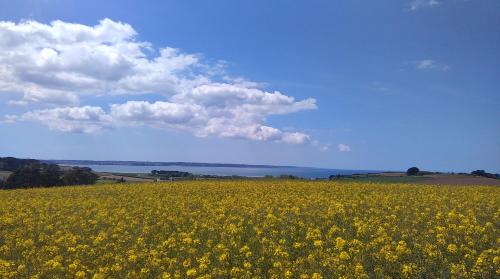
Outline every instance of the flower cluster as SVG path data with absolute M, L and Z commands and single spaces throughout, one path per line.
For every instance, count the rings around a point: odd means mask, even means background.
M 193 181 L 169 183 L 112 185 L 0 191 L 0 278 L 286 278 L 492 278 L 500 276 L 500 188 L 485 186 L 439 186 L 271 180 Z

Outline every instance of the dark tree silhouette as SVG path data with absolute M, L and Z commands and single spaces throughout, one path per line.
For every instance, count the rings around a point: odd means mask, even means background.
M 410 176 L 418 174 L 420 170 L 416 167 L 413 167 L 409 168 L 406 172 L 407 175 Z
M 60 176 L 61 172 L 59 166 L 52 164 L 45 164 L 37 162 L 23 166 L 16 170 L 10 175 L 5 183 L 4 188 L 17 188 L 38 187 L 57 186 L 61 184 Z
M 0 157 L 0 170 L 11 171 L 15 171 L 22 167 L 30 165 L 30 164 L 39 163 L 39 161 L 32 159 L 20 159 L 12 157 Z
M 5 170 L 14 172 L 4 181 L 0 181 L 0 188 L 9 189 L 17 188 L 40 187 L 46 187 L 59 186 L 64 184 L 67 185 L 93 184 L 97 181 L 98 175 L 92 172 L 91 168 L 79 168 L 75 167 L 63 172 L 59 166 L 55 164 L 43 163 L 37 160 L 31 159 L 19 159 L 11 157 L 0 158 L 0 170 Z
M 97 181 L 98 177 L 98 175 L 92 172 L 92 169 L 87 167 L 74 167 L 70 169 L 65 171 L 62 177 L 62 183 L 65 185 L 82 185 L 93 184 Z
M 495 174 L 489 173 L 484 170 L 476 170 L 471 172 L 472 175 L 485 177 L 490 178 L 495 178 L 495 179 L 499 178 L 498 174 Z

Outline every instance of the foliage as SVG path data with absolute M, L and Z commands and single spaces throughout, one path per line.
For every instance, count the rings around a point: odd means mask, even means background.
M 299 179 L 299 177 L 292 175 L 287 174 L 283 174 L 278 177 L 281 179 L 293 179 L 291 180 L 295 179 Z
M 406 172 L 408 176 L 416 175 L 418 174 L 420 170 L 416 167 L 413 167 L 409 168 Z
M 484 171 L 486 170 L 477 170 L 470 173 L 473 175 L 480 176 L 489 178 L 493 178 L 498 179 L 499 177 L 499 175 L 498 174 L 494 174 L 486 172 Z
M 418 186 L 399 184 L 385 185 L 381 184 L 294 180 L 228 181 L 213 180 L 166 183 L 127 184 L 0 191 L 0 278 L 230 278 L 491 278 L 500 276 L 499 224 L 500 220 L 500 188 L 489 186 Z
M 159 170 L 152 170 L 151 173 L 151 175 L 159 178 L 163 180 L 167 180 L 171 178 L 176 178 L 180 177 L 184 178 L 189 177 L 193 177 L 193 174 L 192 174 L 188 172 L 177 171 Z
M 63 184 L 68 185 L 72 185 L 95 184 L 98 178 L 98 175 L 92 172 L 91 168 L 84 168 L 74 167 L 64 171 L 62 171 L 58 165 L 41 163 L 38 160 L 33 163 L 24 165 L 10 174 L 6 181 L 0 184 L 0 189 L 30 188 L 35 187 L 46 187 L 59 186 Z
M 50 186 L 56 186 L 61 184 L 60 176 L 61 172 L 59 166 L 52 164 L 45 164 L 36 162 L 21 167 L 13 172 L 7 179 L 4 186 L 6 188 L 18 188 Z
M 15 171 L 23 167 L 33 164 L 40 163 L 39 161 L 32 159 L 21 159 L 10 157 L 0 157 L 0 170 L 9 171 Z
M 353 175 L 347 175 L 337 174 L 335 175 L 331 175 L 329 176 L 329 180 L 340 179 L 353 179 L 358 178 Z
M 68 185 L 84 185 L 95 184 L 98 178 L 98 175 L 92 172 L 92 169 L 87 167 L 72 167 L 72 168 L 65 171 L 62 177 L 63 184 Z

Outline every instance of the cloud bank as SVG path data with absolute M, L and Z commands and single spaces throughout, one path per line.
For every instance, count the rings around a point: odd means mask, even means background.
M 266 125 L 267 116 L 282 115 L 317 108 L 315 98 L 299 100 L 276 91 L 269 92 L 261 88 L 260 84 L 239 78 L 219 77 L 220 66 L 203 63 L 199 54 L 187 54 L 170 47 L 156 48 L 149 42 L 139 41 L 137 32 L 128 24 L 103 18 L 97 25 L 93 26 L 57 21 L 45 24 L 34 21 L 0 23 L 0 93 L 16 93 L 20 98 L 9 101 L 13 105 L 23 105 L 27 107 L 35 104 L 44 108 L 6 117 L 8 121 L 33 121 L 48 125 L 50 129 L 64 132 L 95 133 L 109 129 L 142 125 L 162 129 L 188 132 L 198 137 L 212 136 L 298 144 L 310 142 L 310 136 L 304 133 L 285 131 Z M 93 98 L 109 95 L 137 95 L 156 94 L 162 100 L 154 102 L 133 101 L 101 107 L 81 104 L 82 97 Z

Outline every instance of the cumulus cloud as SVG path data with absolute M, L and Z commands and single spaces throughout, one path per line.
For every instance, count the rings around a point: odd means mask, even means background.
M 446 71 L 450 69 L 450 66 L 442 64 L 440 64 L 435 61 L 431 59 L 423 59 L 425 60 L 416 61 L 415 63 L 415 67 L 420 70 L 430 70 L 430 69 Z
M 49 126 L 50 129 L 65 132 L 90 133 L 100 132 L 105 128 L 112 127 L 112 119 L 99 107 L 86 106 L 82 107 L 66 107 L 31 111 L 19 116 L 8 115 L 7 118 L 11 121 L 33 121 L 43 123 Z
M 440 2 L 436 0 L 413 0 L 410 4 L 410 10 L 417 10 L 421 8 L 436 6 L 436 5 L 440 4 Z
M 152 48 L 151 43 L 136 41 L 137 33 L 130 25 L 105 19 L 92 26 L 55 21 L 48 25 L 33 21 L 22 22 L 17 24 L 12 22 L 0 22 L 0 90 L 19 93 L 23 97 L 18 103 L 25 104 L 33 102 L 52 103 L 58 105 L 62 103 L 73 105 L 78 102 L 79 95 L 156 93 L 168 96 L 194 85 L 206 82 L 206 78 L 196 75 L 196 69 L 201 66 L 198 55 L 184 54 L 176 49 L 167 47 L 157 50 Z
M 38 104 L 49 108 L 30 111 L 18 116 L 8 116 L 6 121 L 35 121 L 48 125 L 50 129 L 65 132 L 96 133 L 107 129 L 145 125 L 161 129 L 185 131 L 199 137 L 213 136 L 299 144 L 311 141 L 309 135 L 299 132 L 285 131 L 266 125 L 267 116 L 282 115 L 316 108 L 316 100 L 311 98 L 297 100 L 278 91 L 265 91 L 262 83 L 250 81 L 240 77 L 234 78 L 227 76 L 219 62 L 213 65 L 203 63 L 199 55 L 182 53 L 179 49 L 167 47 L 156 49 L 151 43 L 139 41 L 137 32 L 128 24 L 103 18 L 97 25 L 93 26 L 57 21 L 47 24 L 31 21 L 17 23 L 0 21 L 0 92 L 19 93 L 20 99 L 10 101 L 11 104 L 23 105 Z M 105 107 L 80 105 L 82 96 L 97 98 L 109 94 L 131 95 L 157 94 L 162 100 L 156 102 L 130 101 Z
M 339 144 L 338 147 L 339 151 L 343 152 L 347 152 L 351 151 L 351 149 L 349 145 L 345 144 Z
M 144 125 L 162 129 L 187 131 L 199 137 L 216 136 L 222 137 L 281 142 L 292 144 L 302 144 L 310 141 L 310 137 L 306 134 L 298 132 L 290 132 L 267 126 L 259 122 L 260 113 L 240 117 L 237 110 L 229 109 L 226 113 L 219 109 L 214 111 L 209 108 L 195 104 L 186 104 L 158 101 L 153 103 L 142 101 L 129 101 L 122 104 L 112 104 L 109 112 L 105 112 L 101 107 L 92 106 L 55 108 L 31 111 L 18 116 L 8 115 L 6 120 L 10 122 L 21 121 L 33 121 L 46 124 L 52 129 L 57 131 L 66 132 L 93 133 L 112 128 Z

